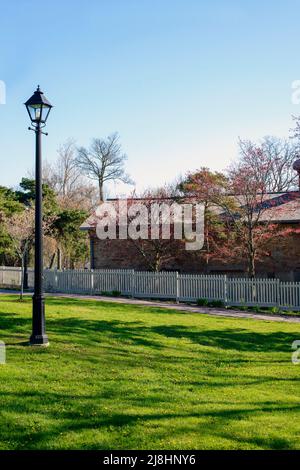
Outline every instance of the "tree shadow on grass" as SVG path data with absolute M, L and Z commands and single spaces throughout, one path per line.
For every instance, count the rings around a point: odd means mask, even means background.
M 115 320 L 89 320 L 72 317 L 67 318 L 53 319 L 49 318 L 47 323 L 49 332 L 53 331 L 55 334 L 59 334 L 66 338 L 69 334 L 74 337 L 76 335 L 77 339 L 82 339 L 83 343 L 107 341 L 112 339 L 121 344 L 130 344 L 158 349 L 163 348 L 163 344 L 158 340 L 153 339 L 151 335 L 147 335 L 146 329 L 142 322 L 126 322 L 126 323 Z
M 6 414 L 8 413 L 7 428 L 1 430 L 1 440 L 9 445 L 11 441 L 19 448 L 36 449 L 42 449 L 58 443 L 57 439 L 67 433 L 84 435 L 88 430 L 100 431 L 108 436 L 112 431 L 115 436 L 110 442 L 109 448 L 113 448 L 120 439 L 124 439 L 124 430 L 134 437 L 134 443 L 139 447 L 142 438 L 141 429 L 145 426 L 153 428 L 152 439 L 154 443 L 158 433 L 161 435 L 160 439 L 180 436 L 187 436 L 191 433 L 199 432 L 199 436 L 207 435 L 209 437 L 213 436 L 235 442 L 236 448 L 241 443 L 267 449 L 287 449 L 293 447 L 290 441 L 284 437 L 262 436 L 257 428 L 257 436 L 253 438 L 253 432 L 247 437 L 236 430 L 230 434 L 227 427 L 232 424 L 237 426 L 244 420 L 264 416 L 267 420 L 276 413 L 299 413 L 300 405 L 286 405 L 280 402 L 245 403 L 238 408 L 233 408 L 232 402 L 218 403 L 218 409 L 213 409 L 215 404 L 203 401 L 202 405 L 208 405 L 212 408 L 196 411 L 191 408 L 185 412 L 171 411 L 172 407 L 168 407 L 166 412 L 153 408 L 150 413 L 145 408 L 128 413 L 120 413 L 117 409 L 108 411 L 100 407 L 92 415 L 93 401 L 101 403 L 103 398 L 101 394 L 95 395 L 75 396 L 67 393 L 43 392 L 34 391 L 33 394 L 22 392 L 12 394 L 4 392 Z M 51 420 L 50 426 L 39 429 L 33 429 L 30 425 L 25 428 L 17 422 L 9 421 L 9 411 L 14 413 L 25 414 L 31 423 L 30 413 L 37 413 Z M 83 447 L 91 449 L 100 449 L 107 448 L 107 443 L 100 442 L 96 444 L 88 433 Z M 56 406 L 60 401 L 64 404 L 63 409 L 58 413 Z M 130 405 L 131 395 L 125 398 Z M 79 404 L 75 399 L 80 399 Z
M 267 332 L 255 332 L 247 329 L 229 328 L 200 330 L 194 328 L 181 325 L 147 326 L 146 322 L 137 321 L 135 322 L 111 320 L 91 320 L 73 317 L 63 318 L 49 319 L 48 324 L 49 328 L 59 334 L 75 333 L 85 335 L 96 334 L 93 338 L 104 336 L 113 338 L 121 343 L 125 341 L 140 346 L 148 346 L 158 349 L 170 346 L 161 341 L 160 337 L 177 340 L 187 340 L 195 344 L 205 346 L 226 350 L 257 352 L 290 352 L 292 341 L 299 339 L 300 333 L 288 333 L 279 331 Z
M 245 446 L 253 446 L 270 449 L 288 449 L 294 445 L 287 439 L 274 437 L 262 437 L 258 430 L 257 437 L 240 437 L 238 432 L 225 432 L 229 424 L 251 419 L 264 414 L 266 419 L 276 413 L 299 413 L 300 405 L 288 405 L 278 402 L 262 402 L 242 403 L 239 408 L 231 403 L 219 403 L 216 409 L 205 409 L 196 412 L 191 405 L 187 412 L 178 413 L 178 398 L 162 392 L 162 398 L 153 395 L 149 397 L 141 385 L 141 393 L 130 392 L 130 386 L 123 398 L 121 390 L 113 392 L 116 381 L 97 394 L 72 393 L 49 391 L 42 391 L 2 393 L 2 404 L 8 414 L 12 416 L 38 414 L 51 420 L 51 424 L 42 426 L 40 430 L 33 430 L 30 426 L 23 428 L 12 418 L 6 430 L 1 430 L 1 440 L 9 446 L 12 441 L 17 448 L 35 449 L 49 447 L 52 441 L 57 444 L 61 434 L 73 433 L 77 434 L 92 430 L 101 431 L 108 436 L 112 429 L 124 441 L 123 429 L 134 435 L 136 446 L 141 442 L 139 431 L 144 424 L 152 426 L 168 441 L 168 430 L 172 424 L 172 433 L 184 435 L 193 434 L 197 431 L 232 441 L 238 447 L 240 442 Z M 265 352 L 290 350 L 290 343 L 299 336 L 278 331 L 270 333 L 256 332 L 235 328 L 230 328 L 219 330 L 199 330 L 181 325 L 149 326 L 142 322 L 125 322 L 62 317 L 48 320 L 49 330 L 58 337 L 67 338 L 75 335 L 79 342 L 85 338 L 92 342 L 101 342 L 101 338 L 112 339 L 118 344 L 129 344 L 154 348 L 171 347 L 162 339 L 188 340 L 193 344 L 234 351 Z M 273 381 L 270 377 L 241 377 L 235 382 L 234 375 L 230 375 L 232 382 L 229 386 L 250 385 Z M 98 449 L 108 448 L 107 441 L 99 442 L 96 446 L 88 433 L 84 447 Z M 0 326 L 4 323 L 7 328 L 14 328 L 16 316 L 9 314 L 0 317 Z M 135 407 L 135 411 L 130 413 L 121 413 L 117 402 L 121 399 L 131 407 Z M 95 404 L 104 403 L 106 399 L 110 404 L 110 412 L 101 407 L 94 416 L 90 414 Z M 205 380 L 181 384 L 179 375 L 178 387 L 205 386 Z M 215 380 L 210 385 L 212 389 L 223 386 L 222 377 L 219 382 Z M 21 325 L 31 326 L 31 320 L 22 320 Z M 189 358 L 177 358 L 191 366 Z M 116 440 L 111 439 L 111 449 L 116 445 Z M 173 364 L 178 359 L 171 357 L 169 362 Z M 167 362 L 166 357 L 161 356 L 160 361 Z M 209 406 L 214 407 L 216 403 L 207 402 Z M 129 358 L 134 362 L 134 351 Z M 162 405 L 167 412 L 161 412 Z M 205 406 L 205 400 L 199 406 Z M 56 406 L 61 402 L 63 407 Z M 233 354 L 231 359 L 235 361 Z M 99 383 L 98 387 L 104 386 Z
M 79 332 L 84 330 L 102 333 L 108 333 L 117 339 L 130 341 L 139 345 L 152 346 L 156 348 L 161 348 L 158 339 L 158 335 L 166 338 L 175 339 L 184 339 L 199 345 L 215 347 L 226 350 L 261 352 L 266 352 L 291 351 L 291 345 L 293 341 L 299 339 L 300 333 L 287 333 L 279 331 L 271 332 L 254 332 L 248 329 L 230 328 L 223 328 L 211 330 L 200 330 L 182 325 L 147 326 L 147 321 L 143 322 L 127 322 L 125 317 L 123 322 L 117 321 L 93 320 L 74 318 L 52 320 L 54 321 L 50 324 L 55 328 L 66 331 L 68 329 Z M 119 309 L 146 308 L 136 305 L 126 305 L 110 302 L 103 302 L 96 300 L 91 300 L 87 301 L 83 299 L 69 298 L 49 298 L 48 300 L 53 305 L 79 305 L 99 308 L 99 306 L 109 309 Z M 174 316 L 182 312 L 176 312 L 148 306 L 147 309 L 152 313 L 161 313 Z
M 32 322 L 31 317 L 25 318 L 14 312 L 10 313 L 6 313 L 0 312 L 0 329 L 1 335 L 14 335 L 17 333 L 21 334 L 25 331 L 30 332 Z
M 278 352 L 291 351 L 291 345 L 294 340 L 299 339 L 300 333 L 287 333 L 279 331 L 269 333 L 250 331 L 246 329 L 230 328 L 226 328 L 210 330 L 197 330 L 180 325 L 174 325 L 170 326 L 155 326 L 150 329 L 153 332 L 169 338 L 187 339 L 193 343 L 200 345 L 215 347 L 222 349 L 229 350 L 256 352 Z
M 122 343 L 130 343 L 134 345 L 160 349 L 164 347 L 171 347 L 170 342 L 166 345 L 162 338 L 181 341 L 186 340 L 197 345 L 211 347 L 226 350 L 257 352 L 290 352 L 292 341 L 299 339 L 299 333 L 289 333 L 280 331 L 264 332 L 257 332 L 246 329 L 235 328 L 203 329 L 181 325 L 148 326 L 147 321 L 129 321 L 107 320 L 87 319 L 79 317 L 51 317 L 47 318 L 47 331 L 66 338 L 72 336 L 78 340 L 82 339 L 84 343 L 106 340 L 111 338 Z M 15 313 L 0 313 L 0 330 L 2 334 L 28 333 L 31 329 L 31 317 L 25 318 Z M 77 299 L 63 299 L 63 303 L 67 302 L 76 304 Z M 53 303 L 60 303 L 55 299 L 51 299 Z M 116 304 L 107 304 L 116 307 L 120 307 Z

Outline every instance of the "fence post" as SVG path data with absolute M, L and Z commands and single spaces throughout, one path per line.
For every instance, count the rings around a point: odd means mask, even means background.
M 227 275 L 224 275 L 224 303 L 226 307 L 228 303 L 228 288 Z
M 54 276 L 54 292 L 58 292 L 58 274 L 57 269 L 55 269 Z
M 179 304 L 180 296 L 180 281 L 179 274 L 180 273 L 176 272 L 176 303 Z
M 281 294 L 280 296 L 281 292 L 280 279 L 277 279 L 276 292 L 277 302 L 277 306 L 280 310 L 281 302 Z
M 92 268 L 90 271 L 91 275 L 90 290 L 90 295 L 93 295 L 94 293 L 94 272 Z
M 2 278 L 2 282 L 4 286 L 5 284 L 5 278 L 6 280 L 5 272 L 6 268 L 7 267 L 3 266 Z
M 131 279 L 131 297 L 134 298 L 135 294 L 135 270 L 132 270 Z

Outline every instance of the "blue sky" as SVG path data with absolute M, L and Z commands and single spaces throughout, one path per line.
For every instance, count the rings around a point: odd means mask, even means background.
M 70 137 L 75 138 L 79 145 L 88 145 L 91 138 L 105 136 L 114 131 L 119 132 L 124 150 L 128 155 L 128 170 L 137 183 L 138 189 L 171 181 L 179 174 L 204 165 L 216 169 L 223 169 L 236 156 L 238 136 L 256 139 L 269 134 L 286 136 L 292 126 L 291 114 L 300 114 L 300 107 L 291 103 L 291 83 L 300 78 L 299 29 L 300 3 L 296 0 L 277 1 L 265 0 L 86 0 L 37 1 L 33 0 L 0 0 L 1 28 L 0 80 L 5 81 L 7 88 L 7 105 L 0 105 L 0 156 L 1 162 L 0 185 L 16 185 L 27 171 L 34 167 L 34 135 L 26 129 L 29 123 L 23 103 L 39 83 L 54 107 L 48 122 L 49 136 L 44 138 L 44 158 L 51 161 L 55 160 L 57 147 Z

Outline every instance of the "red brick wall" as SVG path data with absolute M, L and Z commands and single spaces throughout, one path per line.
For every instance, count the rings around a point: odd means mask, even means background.
M 274 243 L 270 244 L 270 256 L 264 258 L 262 262 L 257 262 L 257 275 L 263 277 L 275 275 L 283 280 L 300 280 L 300 235 L 294 234 Z M 94 246 L 94 261 L 93 265 L 94 269 L 125 269 L 150 270 L 149 266 L 134 244 L 129 240 L 101 240 L 92 235 Z M 178 242 L 178 250 L 176 250 L 176 256 L 164 262 L 162 268 L 166 270 L 176 270 L 180 272 L 193 273 L 227 273 L 233 276 L 243 276 L 247 275 L 247 263 L 227 263 L 225 258 L 222 262 L 210 261 L 206 264 L 205 254 L 194 251 L 185 251 L 183 242 Z

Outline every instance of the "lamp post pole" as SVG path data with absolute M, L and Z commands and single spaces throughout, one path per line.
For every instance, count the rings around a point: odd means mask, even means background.
M 43 287 L 43 225 L 42 202 L 42 155 L 41 148 L 42 134 L 46 134 L 41 130 L 45 125 L 52 106 L 38 86 L 36 90 L 29 100 L 25 103 L 33 128 L 28 128 L 35 132 L 36 155 L 35 164 L 35 253 L 34 276 L 34 287 L 32 321 L 32 333 L 30 337 L 30 345 L 35 346 L 46 346 L 49 344 L 45 326 L 45 301 Z
M 41 139 L 42 133 L 40 123 L 38 123 L 35 129 L 36 145 L 35 180 L 35 254 L 34 277 L 33 313 L 32 320 L 32 334 L 30 338 L 30 345 L 48 345 L 48 339 L 45 328 L 45 302 L 43 288 L 43 238 L 42 215 L 42 164 Z

